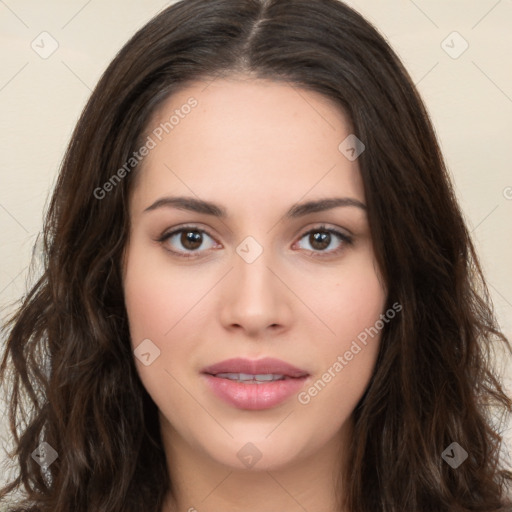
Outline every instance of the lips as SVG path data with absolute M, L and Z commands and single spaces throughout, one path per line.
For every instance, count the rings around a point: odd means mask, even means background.
M 290 378 L 298 378 L 307 376 L 308 372 L 300 369 L 290 364 L 280 360 L 271 358 L 266 358 L 258 360 L 252 360 L 239 358 L 235 358 L 220 362 L 211 366 L 205 368 L 201 371 L 203 373 L 215 376 L 219 374 L 235 374 L 258 375 L 270 375 L 268 374 L 281 375 Z
M 216 397 L 239 409 L 256 410 L 268 409 L 276 406 L 285 401 L 300 390 L 309 376 L 308 372 L 283 361 L 271 358 L 254 360 L 236 358 L 223 361 L 205 368 L 201 372 L 208 387 Z

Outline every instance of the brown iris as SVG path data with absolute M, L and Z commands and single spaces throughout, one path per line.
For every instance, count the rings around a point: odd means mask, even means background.
M 321 231 L 317 231 L 310 234 L 309 240 L 312 247 L 317 250 L 322 250 L 328 247 L 330 243 L 331 239 L 331 235 L 329 232 Z
M 196 249 L 201 246 L 202 240 L 202 234 L 198 231 L 190 230 L 186 230 L 181 233 L 180 241 L 185 249 L 192 250 Z

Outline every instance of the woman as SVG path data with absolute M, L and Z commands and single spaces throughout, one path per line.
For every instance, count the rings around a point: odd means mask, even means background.
M 184 0 L 163 11 L 132 38 L 112 62 L 93 93 L 72 136 L 45 224 L 45 272 L 9 325 L 2 379 L 12 378 L 11 421 L 13 435 L 22 397 L 28 399 L 28 420 L 13 451 L 21 475 L 1 493 L 5 497 L 21 483 L 27 497 L 10 511 L 147 511 L 218 510 L 399 511 L 512 510 L 508 488 L 512 475 L 499 465 L 500 438 L 486 405 L 508 413 L 512 405 L 493 373 L 488 357 L 493 339 L 510 348 L 494 319 L 478 260 L 458 206 L 426 111 L 406 71 L 382 37 L 357 13 L 336 0 Z

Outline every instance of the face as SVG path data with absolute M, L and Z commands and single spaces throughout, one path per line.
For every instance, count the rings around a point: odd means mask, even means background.
M 183 446 L 207 460 L 235 468 L 249 468 L 256 459 L 258 469 L 282 468 L 337 446 L 350 424 L 352 411 L 368 386 L 377 356 L 380 334 L 375 332 L 387 298 L 374 257 L 358 163 L 338 147 L 352 133 L 344 113 L 325 97 L 290 85 L 238 76 L 207 84 L 199 82 L 170 97 L 147 126 L 147 148 L 130 200 L 131 233 L 124 260 L 124 291 L 135 361 L 141 380 L 160 411 L 162 432 L 168 446 Z M 339 201 L 315 204 L 328 198 Z

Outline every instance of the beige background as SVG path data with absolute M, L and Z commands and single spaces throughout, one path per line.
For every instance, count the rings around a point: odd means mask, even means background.
M 457 193 L 481 257 L 495 304 L 497 316 L 505 333 L 512 339 L 512 167 L 510 153 L 512 142 L 512 0 L 352 0 L 347 2 L 368 18 L 385 36 L 404 62 L 426 103 L 455 183 Z M 0 0 L 0 150 L 0 225 L 2 241 L 0 247 L 0 307 L 6 307 L 24 292 L 31 249 L 42 224 L 42 214 L 73 127 L 92 89 L 115 54 L 134 32 L 169 3 L 164 1 L 106 0 L 39 1 L 35 0 Z M 512 390 L 512 370 L 508 366 L 503 382 Z M 0 434 L 4 408 L 0 400 Z M 58 44 L 56 52 L 48 54 Z

